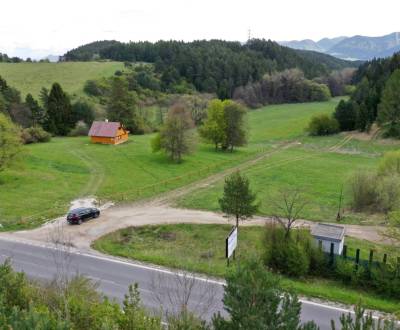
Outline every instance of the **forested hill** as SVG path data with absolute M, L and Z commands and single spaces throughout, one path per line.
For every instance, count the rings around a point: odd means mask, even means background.
M 389 100 L 390 106 L 388 107 L 393 113 L 390 119 L 394 121 L 389 126 L 389 129 L 384 133 L 388 136 L 400 137 L 399 113 L 394 105 L 399 104 L 398 98 L 400 87 L 400 81 L 396 81 L 400 75 L 400 52 L 388 58 L 371 60 L 360 66 L 353 76 L 353 83 L 357 85 L 348 102 L 342 104 L 338 111 L 346 123 L 344 126 L 347 130 L 358 129 L 362 131 L 369 130 L 373 124 L 379 117 L 380 107 L 383 111 L 382 103 L 386 103 L 383 100 L 386 88 L 387 99 L 393 97 L 398 99 Z M 382 115 L 380 124 L 383 128 L 390 121 Z
M 185 42 L 180 41 L 138 42 L 123 43 L 115 41 L 106 41 L 96 42 L 79 47 L 66 53 L 63 59 L 67 61 L 84 61 L 96 59 L 105 59 L 130 62 L 146 62 L 155 64 L 156 71 L 160 73 L 162 81 L 167 85 L 176 84 L 191 84 L 198 90 L 204 92 L 216 92 L 220 98 L 227 98 L 231 97 L 236 87 L 245 85 L 249 82 L 260 80 L 264 74 L 291 68 L 300 68 L 308 79 L 326 75 L 331 71 L 348 67 L 356 67 L 359 63 L 342 60 L 318 52 L 301 51 L 282 46 L 275 42 L 268 40 L 253 39 L 245 44 L 235 42 L 218 40 Z

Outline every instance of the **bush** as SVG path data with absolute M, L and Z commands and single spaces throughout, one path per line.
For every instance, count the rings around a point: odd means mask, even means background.
M 384 212 L 386 213 L 398 209 L 400 206 L 400 176 L 396 175 L 388 176 L 377 176 L 375 173 L 365 172 L 358 172 L 351 180 L 351 194 L 352 200 L 351 205 L 353 210 L 361 212 Z
M 400 203 L 400 179 L 399 175 L 394 175 L 392 176 L 386 176 L 379 179 L 377 187 L 377 195 L 378 199 L 376 204 L 379 211 L 386 213 L 399 209 Z
M 88 125 L 83 121 L 78 121 L 75 126 L 71 131 L 69 135 L 74 137 L 79 136 L 87 136 L 89 131 Z
M 400 151 L 392 151 L 385 153 L 384 158 L 380 161 L 379 165 L 378 170 L 379 175 L 400 175 Z
M 309 242 L 310 236 L 303 230 L 297 230 L 296 235 L 292 235 L 288 238 L 285 238 L 285 231 L 280 227 L 267 225 L 266 228 L 264 241 L 265 247 L 264 260 L 266 265 L 273 270 L 293 277 L 301 277 L 305 276 L 309 273 L 310 265 L 310 254 L 308 254 L 309 250 L 304 247 L 310 248 L 312 243 Z
M 373 173 L 368 172 L 364 171 L 358 171 L 350 181 L 351 193 L 351 206 L 354 211 L 372 211 L 378 199 L 377 184 L 377 176 Z
M 24 144 L 39 143 L 49 142 L 51 139 L 51 135 L 40 127 L 31 127 L 29 128 L 23 129 L 21 133 L 21 138 Z
M 339 125 L 338 121 L 334 118 L 325 114 L 319 114 L 321 115 L 317 115 L 313 116 L 311 120 L 307 129 L 310 135 L 315 136 L 331 135 L 339 132 Z

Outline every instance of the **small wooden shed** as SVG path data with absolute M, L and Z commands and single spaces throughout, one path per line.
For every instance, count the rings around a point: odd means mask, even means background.
M 97 121 L 93 122 L 88 135 L 93 143 L 110 144 L 114 145 L 122 143 L 128 140 L 129 131 L 126 130 L 121 123 L 117 122 L 110 122 L 106 121 Z
M 311 231 L 311 233 L 314 238 L 316 243 L 321 247 L 324 252 L 330 253 L 331 249 L 331 245 L 333 244 L 333 253 L 337 255 L 341 255 L 342 253 L 344 244 L 345 228 L 341 226 L 330 224 L 325 224 L 319 223 L 314 225 Z

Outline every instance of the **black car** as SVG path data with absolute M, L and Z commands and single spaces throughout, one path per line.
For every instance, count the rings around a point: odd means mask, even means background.
M 83 222 L 89 219 L 99 217 L 100 213 L 100 210 L 96 208 L 89 208 L 84 207 L 80 208 L 74 209 L 68 212 L 67 219 L 68 223 L 72 224 L 76 224 L 80 225 Z

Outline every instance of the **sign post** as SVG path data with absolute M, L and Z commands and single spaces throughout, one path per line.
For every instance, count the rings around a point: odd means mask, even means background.
M 233 259 L 235 259 L 235 252 L 237 245 L 238 233 L 238 229 L 235 225 L 231 231 L 227 238 L 226 239 L 226 251 L 227 265 L 229 266 L 230 257 L 233 255 Z

